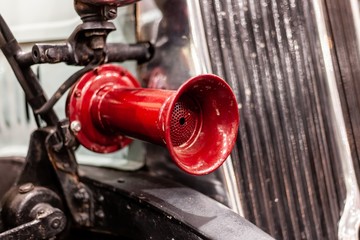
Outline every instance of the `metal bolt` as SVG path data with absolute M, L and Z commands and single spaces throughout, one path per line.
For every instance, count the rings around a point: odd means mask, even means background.
M 126 180 L 122 178 L 118 178 L 117 181 L 119 183 L 124 183 L 125 181 Z
M 77 222 L 81 225 L 86 225 L 84 226 L 88 225 L 89 218 L 87 214 L 85 213 L 79 213 L 79 214 L 75 216 L 75 218 L 76 222 Z
M 100 195 L 98 198 L 99 203 L 100 202 L 103 202 L 104 200 L 104 196 Z
M 80 92 L 79 90 L 75 92 L 75 96 L 76 98 L 80 98 L 81 96 L 81 90 Z
M 117 14 L 117 9 L 113 8 L 112 8 L 108 10 L 107 14 L 107 18 L 112 19 L 116 18 Z
M 85 196 L 83 189 L 79 189 L 78 191 L 73 194 L 75 195 L 73 195 L 75 199 L 79 200 L 83 200 Z
M 73 121 L 72 123 L 71 121 L 70 128 L 73 132 L 79 132 L 81 129 L 81 123 L 78 121 Z
M 31 183 L 26 183 L 22 185 L 21 185 L 18 190 L 18 192 L 22 194 L 27 193 L 33 190 L 34 189 L 34 185 Z
M 73 197 L 77 200 L 83 203 L 88 203 L 90 199 L 90 197 L 88 193 L 85 188 L 81 188 L 76 192 L 74 193 Z
M 45 52 L 46 56 L 51 60 L 56 60 L 57 54 L 56 50 L 53 48 L 49 48 L 51 49 L 47 49 Z
M 99 218 L 104 218 L 105 216 L 104 212 L 101 210 L 97 210 L 99 211 L 96 211 L 95 215 Z
M 45 210 L 43 209 L 41 209 L 37 211 L 37 215 L 38 217 L 42 216 L 45 212 Z
M 58 229 L 61 225 L 61 223 L 60 219 L 54 219 L 51 223 L 51 227 L 54 229 Z

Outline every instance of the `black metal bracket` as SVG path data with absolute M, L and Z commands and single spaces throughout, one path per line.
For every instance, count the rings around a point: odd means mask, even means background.
M 32 135 L 24 169 L 18 181 L 19 185 L 27 183 L 32 183 L 39 186 L 43 186 L 52 189 L 57 189 L 58 194 L 62 196 L 74 220 L 78 225 L 89 226 L 93 225 L 92 194 L 86 186 L 79 180 L 78 167 L 72 147 L 68 144 L 73 144 L 71 137 L 67 132 L 68 127 L 65 120 L 65 125 L 59 125 L 59 127 L 49 127 L 36 130 Z
M 70 65 L 80 65 L 84 66 L 93 61 L 105 63 L 110 62 L 121 62 L 129 60 L 136 60 L 141 63 L 151 60 L 155 50 L 149 42 L 131 44 L 117 43 L 106 43 L 106 39 L 109 33 L 115 30 L 114 24 L 110 22 L 84 22 L 77 27 L 65 43 L 57 44 L 35 44 L 32 49 L 32 54 L 33 62 L 37 64 L 48 63 L 55 63 L 64 62 Z
M 49 63 L 52 64 L 62 62 L 64 62 L 70 65 L 84 65 L 90 62 L 88 61 L 94 58 L 94 52 L 89 50 L 82 44 L 77 43 L 73 48 L 71 42 L 60 44 L 34 44 L 32 51 L 33 62 L 37 64 Z M 107 43 L 104 48 L 103 63 L 116 62 L 122 62 L 126 61 L 135 60 L 140 64 L 149 61 L 152 57 L 154 53 L 154 49 L 150 42 L 140 42 L 135 44 L 113 43 Z M 80 52 L 73 51 L 77 49 L 77 50 L 81 49 L 86 50 L 87 56 L 89 58 L 85 58 Z
M 36 116 L 40 116 L 45 122 L 47 127 L 43 127 L 37 130 L 32 134 L 25 167 L 18 181 L 18 185 L 30 183 L 39 186 L 43 186 L 56 191 L 66 203 L 68 209 L 77 225 L 84 226 L 92 226 L 94 217 L 92 193 L 79 179 L 78 168 L 74 153 L 77 143 L 70 132 L 68 121 L 60 121 L 53 110 L 53 106 L 64 92 L 58 93 L 48 101 L 38 79 L 29 66 L 38 63 L 50 63 L 65 62 L 72 65 L 88 65 L 79 74 L 89 70 L 94 66 L 106 62 L 132 60 L 145 61 L 151 58 L 153 49 L 149 43 L 141 43 L 129 45 L 120 43 L 106 44 L 107 35 L 115 29 L 114 25 L 106 20 L 115 18 L 114 7 L 104 4 L 100 6 L 88 5 L 75 0 L 75 7 L 83 21 L 74 31 L 66 43 L 57 45 L 45 44 L 35 44 L 31 52 L 24 52 L 14 37 L 4 19 L 0 15 L 0 47 L 10 64 Z M 71 86 L 77 79 L 76 73 L 73 78 L 63 84 L 60 88 L 64 90 Z

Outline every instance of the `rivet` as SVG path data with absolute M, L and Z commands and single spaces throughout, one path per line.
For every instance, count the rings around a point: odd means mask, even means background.
M 75 93 L 75 97 L 78 98 L 82 97 L 81 96 L 81 91 L 77 90 Z

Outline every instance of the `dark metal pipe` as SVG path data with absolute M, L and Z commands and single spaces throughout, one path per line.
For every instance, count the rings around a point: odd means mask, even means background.
M 148 42 L 143 42 L 145 43 L 127 44 L 117 43 L 113 43 L 107 44 L 106 49 L 106 53 L 107 57 L 106 62 L 122 62 L 128 60 L 137 60 L 140 64 L 148 61 L 153 57 L 154 53 L 154 47 Z
M 147 42 L 142 43 L 131 44 L 115 43 L 110 43 L 106 45 L 106 58 L 105 62 L 122 62 L 130 60 L 136 60 L 139 64 L 149 61 L 153 57 L 154 53 L 154 49 L 152 45 Z M 65 43 L 56 45 L 46 44 L 35 44 L 32 49 L 32 59 L 30 62 L 38 64 L 47 63 L 54 63 L 65 62 L 68 64 L 77 64 L 75 57 L 75 52 L 72 52 L 69 44 Z

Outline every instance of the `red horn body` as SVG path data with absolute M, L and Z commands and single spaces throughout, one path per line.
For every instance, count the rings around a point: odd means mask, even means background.
M 125 146 L 131 142 L 130 137 L 166 146 L 172 158 L 179 167 L 189 173 L 197 175 L 207 174 L 217 169 L 228 157 L 235 142 L 238 130 L 239 119 L 237 102 L 233 93 L 225 81 L 214 75 L 207 74 L 194 77 L 183 84 L 177 91 L 142 88 L 133 76 L 120 66 L 110 65 L 103 65 L 84 75 L 73 88 L 69 96 L 67 104 L 67 115 L 72 125 L 78 126 L 73 130 L 79 142 L 88 149 L 102 153 L 113 152 Z

